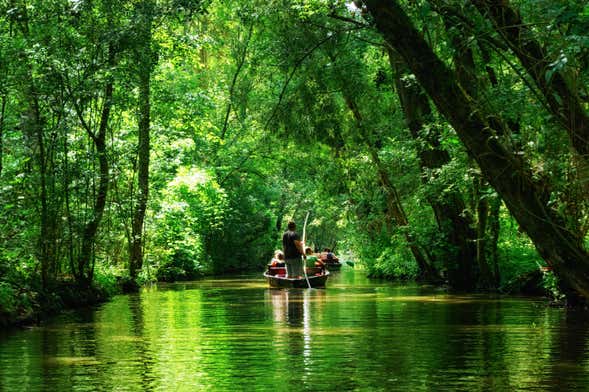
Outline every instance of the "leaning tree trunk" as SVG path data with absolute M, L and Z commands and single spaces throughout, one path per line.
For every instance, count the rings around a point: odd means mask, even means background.
M 401 227 L 409 227 L 409 222 L 405 212 L 402 207 L 398 193 L 396 189 L 390 180 L 388 174 L 383 165 L 377 153 L 372 146 L 368 146 L 373 162 L 377 169 L 379 181 L 385 194 L 387 204 L 387 208 L 397 225 Z M 408 246 L 416 261 L 420 272 L 420 278 L 426 281 L 433 282 L 441 282 L 440 275 L 433 265 L 429 256 L 425 249 L 418 245 L 413 235 L 405 230 L 405 239 L 407 240 Z
M 145 0 L 139 5 L 140 20 L 138 24 L 138 57 L 139 95 L 138 147 L 138 190 L 137 199 L 132 220 L 132 231 L 130 247 L 130 258 L 129 269 L 131 279 L 135 280 L 138 272 L 143 266 L 143 228 L 149 192 L 149 165 L 150 143 L 150 80 L 153 67 L 153 53 L 151 49 L 152 26 L 154 7 L 152 0 Z
M 558 64 L 559 59 L 551 58 L 549 54 L 539 41 L 534 38 L 534 33 L 522 19 L 517 9 L 506 0 L 471 0 L 482 15 L 489 19 L 507 46 L 519 60 L 524 69 L 534 82 L 539 91 L 538 96 L 542 97 L 546 108 L 561 125 L 566 129 L 571 145 L 576 153 L 573 159 L 572 165 L 577 173 L 578 178 L 570 188 L 576 188 L 583 193 L 579 198 L 582 208 L 586 207 L 583 202 L 589 198 L 589 135 L 589 116 L 576 88 L 576 76 L 571 72 L 566 72 L 567 67 Z M 569 208 L 569 214 L 577 212 L 576 207 L 579 203 L 568 204 Z M 571 221 L 582 222 L 582 219 L 573 219 Z M 583 224 L 579 222 L 579 228 L 583 230 Z
M 472 100 L 459 85 L 456 75 L 436 55 L 413 25 L 404 11 L 396 1 L 370 0 L 365 2 L 368 10 L 373 17 L 377 29 L 383 36 L 387 44 L 399 52 L 419 82 L 434 102 L 439 110 L 454 128 L 472 158 L 476 160 L 484 176 L 498 192 L 517 221 L 533 242 L 541 256 L 553 267 L 555 274 L 561 278 L 564 283 L 584 297 L 589 300 L 589 253 L 584 249 L 580 235 L 568 229 L 563 216 L 548 206 L 549 195 L 544 184 L 534 180 L 528 163 L 516 155 L 503 144 L 498 136 L 506 126 L 498 115 L 485 116 L 483 108 L 475 106 Z M 573 292 L 568 292 L 569 297 L 573 297 Z
M 490 19 L 498 32 L 534 81 L 544 98 L 550 111 L 566 129 L 573 147 L 585 162 L 589 161 L 589 117 L 578 98 L 578 93 L 571 89 L 564 76 L 553 63 L 555 59 L 550 58 L 540 43 L 533 38 L 534 34 L 523 21 L 517 10 L 511 7 L 507 0 L 471 0 L 482 14 Z
M 466 93 L 475 100 L 482 99 L 478 92 L 490 86 L 497 86 L 498 80 L 495 72 L 489 64 L 490 56 L 484 47 L 479 44 L 479 48 L 485 67 L 478 72 L 471 43 L 472 38 L 468 27 L 460 16 L 459 5 L 434 0 L 438 11 L 442 17 L 450 41 L 453 49 L 453 61 L 457 80 Z M 476 259 L 479 268 L 478 279 L 478 286 L 485 289 L 498 288 L 498 271 L 496 267 L 493 271 L 486 255 L 488 248 L 494 249 L 496 257 L 496 237 L 488 237 L 487 232 L 488 221 L 490 209 L 488 192 L 484 191 L 490 186 L 485 180 L 477 176 L 473 181 L 474 199 L 474 209 L 477 213 Z M 519 131 L 519 123 L 509 122 L 512 132 Z M 491 257 L 492 262 L 497 267 L 496 258 Z M 477 76 L 486 74 L 487 78 Z M 492 227 L 495 222 L 491 222 Z
M 358 106 L 348 93 L 344 90 L 344 98 L 348 107 L 352 113 L 360 130 L 360 134 L 370 152 L 373 163 L 376 168 L 379 181 L 384 192 L 387 205 L 388 214 L 390 214 L 398 226 L 403 227 L 409 227 L 409 222 L 406 214 L 402 206 L 397 190 L 390 180 L 388 173 L 378 155 L 374 147 L 368 141 L 364 127 L 364 122 Z M 425 250 L 418 245 L 411 233 L 405 230 L 405 239 L 407 240 L 408 246 L 416 261 L 420 272 L 420 278 L 426 281 L 435 282 L 440 281 L 440 276 L 433 265 L 429 256 Z
M 446 267 L 449 284 L 455 289 L 473 289 L 475 281 L 472 265 L 475 258 L 475 252 L 474 241 L 477 233 L 471 228 L 472 222 L 469 215 L 464 213 L 466 208 L 463 198 L 457 191 L 449 191 L 442 197 L 430 197 L 429 202 L 434 212 L 440 231 L 452 246 L 452 250 L 446 252 L 444 263 Z M 402 76 L 409 73 L 403 60 L 394 50 L 388 47 L 389 61 L 395 75 L 395 85 L 405 117 L 405 119 L 413 139 L 420 142 L 416 144 L 420 146 L 422 141 L 426 143 L 426 148 L 418 147 L 418 154 L 419 164 L 422 172 L 426 172 L 441 168 L 452 160 L 448 152 L 441 147 L 439 141 L 441 137 L 438 128 L 432 125 L 426 137 L 421 136 L 422 131 L 427 122 L 432 122 L 432 115 L 429 100 L 419 85 L 413 81 L 405 82 Z M 423 182 L 428 181 L 422 176 Z

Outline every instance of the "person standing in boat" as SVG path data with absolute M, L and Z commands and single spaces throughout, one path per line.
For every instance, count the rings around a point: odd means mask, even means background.
M 301 239 L 299 235 L 296 231 L 296 225 L 294 221 L 288 221 L 287 231 L 283 235 L 282 240 L 283 246 L 283 250 L 287 272 L 286 277 L 295 278 L 301 277 L 303 274 L 303 263 L 301 259 L 301 256 L 305 257 L 304 247 Z

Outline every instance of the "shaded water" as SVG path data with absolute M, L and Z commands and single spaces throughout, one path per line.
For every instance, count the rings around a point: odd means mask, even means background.
M 271 290 L 260 276 L 216 279 L 154 287 L 135 295 L 119 296 L 96 310 L 68 313 L 43 326 L 0 335 L 0 390 L 15 391 L 109 390 L 232 391 L 298 390 L 327 391 L 359 390 L 374 391 L 557 391 L 589 390 L 589 320 L 585 312 L 548 308 L 544 302 L 528 299 L 449 295 L 439 290 L 367 280 L 361 273 L 346 269 L 329 277 L 327 289 L 295 290 Z

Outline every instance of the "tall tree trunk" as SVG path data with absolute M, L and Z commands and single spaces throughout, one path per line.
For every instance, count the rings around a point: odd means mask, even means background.
M 86 128 L 88 134 L 91 138 L 95 147 L 99 163 L 99 183 L 94 206 L 92 218 L 87 222 L 83 231 L 81 247 L 77 262 L 77 280 L 80 285 L 89 286 L 93 278 L 94 264 L 94 249 L 96 234 L 103 216 L 108 192 L 109 182 L 109 167 L 106 148 L 106 137 L 112 104 L 113 96 L 113 81 L 110 77 L 106 83 L 103 100 L 103 104 L 98 132 L 95 135 L 90 128 Z M 108 51 L 108 63 L 110 67 L 114 67 L 114 50 L 110 44 Z
M 69 153 L 68 138 L 64 138 L 63 142 L 64 160 L 64 169 L 63 184 L 65 208 L 68 235 L 67 240 L 67 245 L 68 263 L 72 274 L 76 275 L 76 265 L 74 243 L 74 224 L 71 209 L 71 202 L 70 189 L 71 175 L 69 163 Z
M 149 187 L 150 126 L 150 80 L 154 61 L 151 47 L 154 6 L 153 0 L 144 0 L 139 4 L 138 42 L 140 46 L 138 50 L 139 105 L 138 138 L 138 192 L 132 220 L 132 231 L 130 249 L 130 276 L 133 281 L 143 264 L 143 228 L 148 199 Z
M 56 249 L 57 245 L 56 234 L 55 211 L 53 210 L 48 183 L 49 170 L 48 166 L 47 151 L 45 140 L 45 130 L 44 121 L 40 111 L 39 103 L 33 86 L 31 81 L 30 92 L 29 111 L 27 115 L 26 126 L 31 133 L 38 166 L 39 185 L 40 219 L 40 223 L 38 244 L 38 256 L 41 267 L 41 272 L 42 288 L 47 289 L 49 285 L 51 272 L 55 270 L 56 258 Z
M 435 214 L 439 230 L 453 247 L 445 255 L 443 261 L 447 269 L 449 283 L 453 288 L 462 289 L 472 289 L 475 282 L 472 265 L 475 258 L 475 252 L 474 241 L 477 235 L 471 227 L 472 223 L 469 215 L 464 213 L 466 209 L 462 196 L 456 191 L 445 192 L 444 197 L 430 197 L 429 202 Z M 436 126 L 431 126 L 426 137 L 421 136 L 425 124 L 433 122 L 429 100 L 417 83 L 404 82 L 403 76 L 409 73 L 403 60 L 392 48 L 388 47 L 389 61 L 393 70 L 396 88 L 409 130 L 414 140 L 419 141 L 418 146 L 425 142 L 426 148 L 418 148 L 418 155 L 420 167 L 423 173 L 441 168 L 450 161 L 450 156 L 447 151 L 441 148 L 439 141 L 441 137 Z M 423 182 L 428 180 L 422 176 Z
M 499 214 L 500 212 L 501 200 L 498 195 L 490 196 L 489 205 L 490 205 L 489 218 L 489 224 L 488 241 L 489 263 L 492 267 L 493 273 L 493 279 L 494 287 L 500 287 L 501 281 L 498 259 L 498 243 L 500 231 L 500 219 Z
M 0 107 L 0 176 L 1 176 L 3 168 L 3 152 L 4 144 L 3 146 L 4 138 L 4 123 L 7 100 L 6 96 L 2 96 L 2 101 Z
M 479 269 L 479 276 L 478 278 L 479 286 L 484 289 L 490 289 L 494 287 L 494 282 L 493 277 L 487 258 L 487 230 L 489 214 L 490 209 L 488 200 L 484 190 L 486 183 L 482 178 L 475 178 L 473 186 L 474 188 L 474 201 L 476 205 L 477 217 L 477 238 L 476 242 L 477 258 L 477 262 Z
M 549 196 L 545 184 L 535 181 L 529 168 L 528 163 L 508 149 L 498 137 L 506 127 L 499 116 L 487 116 L 482 108 L 475 105 L 471 99 L 460 86 L 456 76 L 436 55 L 413 25 L 404 11 L 396 1 L 376 0 L 368 0 L 364 2 L 373 17 L 376 27 L 383 36 L 387 44 L 398 51 L 437 107 L 455 129 L 471 157 L 476 160 L 485 177 L 499 193 L 514 217 L 532 240 L 541 256 L 553 267 L 554 271 L 570 289 L 574 289 L 585 298 L 589 298 L 589 255 L 582 245 L 582 239 L 579 234 L 568 229 L 563 215 L 548 206 Z M 575 294 L 568 290 L 567 294 L 571 299 Z
M 44 129 L 42 122 L 37 100 L 33 97 L 32 108 L 32 125 L 36 137 L 38 153 L 37 155 L 39 167 L 40 185 L 39 194 L 41 206 L 40 223 L 40 236 L 39 240 L 42 284 L 43 288 L 47 288 L 50 266 L 54 255 L 52 243 L 52 229 L 50 226 L 50 217 L 48 196 L 47 187 L 47 176 L 46 153 L 43 133 Z
M 32 153 L 35 157 L 38 165 L 39 175 L 40 227 L 39 229 L 38 248 L 37 253 L 41 268 L 41 278 L 43 290 L 48 288 L 50 271 L 54 270 L 56 247 L 56 225 L 52 218 L 51 206 L 47 184 L 48 169 L 47 164 L 47 154 L 45 142 L 45 121 L 42 115 L 38 97 L 39 97 L 33 74 L 33 68 L 28 54 L 24 51 L 21 56 L 25 60 L 24 65 L 28 79 L 24 89 L 27 102 L 27 111 L 23 117 L 23 127 L 30 141 Z M 29 21 L 26 7 L 22 7 L 23 14 L 18 26 L 25 38 L 29 40 Z

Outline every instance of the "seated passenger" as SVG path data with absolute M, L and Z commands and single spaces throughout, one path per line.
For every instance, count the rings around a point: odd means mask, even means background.
M 322 253 L 321 254 L 321 259 L 326 261 L 329 263 L 336 262 L 340 261 L 339 260 L 333 253 L 330 248 L 324 248 Z
M 306 247 L 305 251 L 306 257 L 305 266 L 308 268 L 318 268 L 323 269 L 324 265 L 324 263 L 315 255 L 310 247 Z
M 284 253 L 280 250 L 276 250 L 274 254 L 274 256 L 271 261 L 271 266 L 274 267 L 285 267 L 284 257 Z

